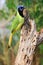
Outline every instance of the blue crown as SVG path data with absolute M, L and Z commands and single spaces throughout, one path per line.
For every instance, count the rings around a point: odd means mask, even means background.
M 22 5 L 20 5 L 16 8 L 19 9 L 22 11 L 23 8 L 24 10 L 24 6 Z

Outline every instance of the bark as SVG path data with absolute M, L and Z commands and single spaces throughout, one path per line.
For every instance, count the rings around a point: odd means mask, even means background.
M 27 24 L 23 25 L 22 29 L 21 30 L 20 42 L 18 52 L 14 65 L 39 65 L 39 64 L 38 60 L 39 62 L 39 55 L 37 53 L 36 49 L 39 44 L 40 46 L 40 44 L 43 40 L 43 29 L 39 32 L 38 33 L 36 29 L 36 25 L 34 21 L 35 20 L 29 20 L 30 27 L 29 28 Z M 38 56 L 37 57 L 37 55 L 38 55 Z M 34 56 L 35 56 L 35 57 L 34 58 Z M 38 62 L 38 63 L 37 63 L 37 62 Z
M 38 38 L 37 45 L 38 47 L 43 41 L 43 30 L 42 28 L 38 34 Z

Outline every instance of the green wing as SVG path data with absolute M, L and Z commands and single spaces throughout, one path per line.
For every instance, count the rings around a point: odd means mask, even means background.
M 20 28 L 24 22 L 24 18 L 21 17 L 17 11 L 17 14 L 13 21 L 12 22 L 11 30 L 11 34 L 9 40 L 8 46 L 10 47 L 11 45 L 13 35 L 16 31 L 20 29 Z
M 17 14 L 13 21 L 12 22 L 11 31 L 15 30 L 19 24 L 23 24 L 24 22 L 24 18 L 20 16 L 18 12 L 17 13 Z

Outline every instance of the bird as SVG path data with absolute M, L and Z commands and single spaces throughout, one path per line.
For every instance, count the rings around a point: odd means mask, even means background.
M 11 46 L 13 34 L 15 34 L 17 30 L 19 30 L 22 26 L 24 22 L 24 18 L 23 11 L 25 8 L 23 5 L 19 5 L 17 8 L 17 13 L 15 17 L 12 22 L 11 29 L 11 33 L 9 38 L 8 47 L 9 49 Z

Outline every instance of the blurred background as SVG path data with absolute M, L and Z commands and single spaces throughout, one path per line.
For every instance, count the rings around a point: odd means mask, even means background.
M 15 16 L 17 7 L 19 5 L 24 5 L 28 10 L 31 18 L 35 20 L 37 28 L 37 31 L 40 31 L 41 28 L 43 28 L 43 0 L 0 0 L 0 65 L 14 65 L 14 61 L 17 54 L 19 44 L 20 34 L 20 30 L 16 32 L 14 36 L 13 37 L 12 45 L 10 49 L 8 49 L 8 41 L 11 30 L 10 30 L 12 22 Z M 40 51 L 38 52 L 40 56 L 40 65 L 43 65 L 43 45 L 42 43 L 39 47 Z

